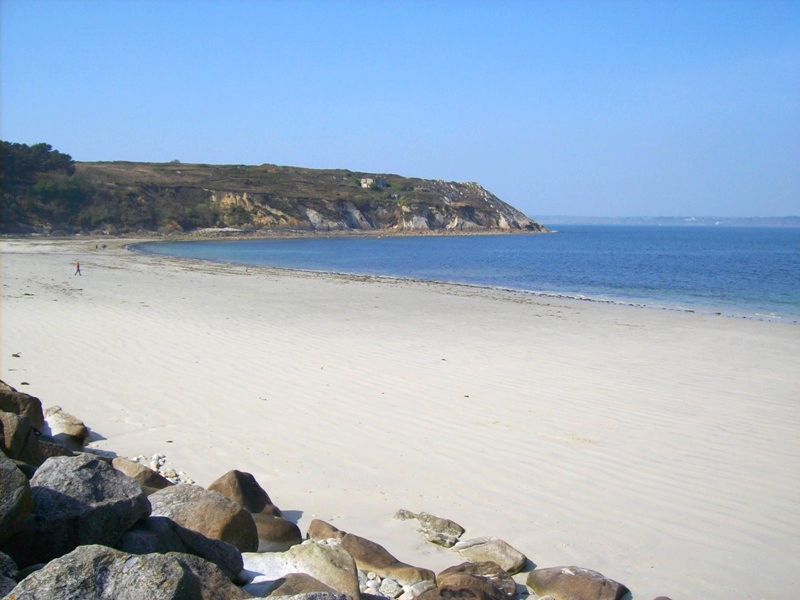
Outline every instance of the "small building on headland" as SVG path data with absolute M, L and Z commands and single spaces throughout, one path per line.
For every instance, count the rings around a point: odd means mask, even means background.
M 386 180 L 381 178 L 361 178 L 360 183 L 362 188 L 380 189 L 384 189 L 387 185 Z

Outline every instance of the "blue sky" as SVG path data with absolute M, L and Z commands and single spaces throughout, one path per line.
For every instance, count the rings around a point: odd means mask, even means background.
M 484 1 L 314 1 L 0 0 L 0 137 L 8 142 L 47 143 L 81 161 L 116 160 L 289 165 L 396 174 L 454 181 L 475 181 L 530 215 L 634 216 L 779 216 L 800 214 L 800 1 Z

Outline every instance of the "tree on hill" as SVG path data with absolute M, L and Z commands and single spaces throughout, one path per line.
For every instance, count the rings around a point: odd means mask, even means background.
M 5 189 L 6 185 L 10 185 L 22 183 L 33 183 L 38 174 L 57 172 L 62 172 L 68 175 L 74 174 L 75 167 L 71 156 L 52 149 L 51 145 L 44 143 L 35 144 L 31 147 L 25 144 L 13 143 L 2 141 L 0 145 L 0 181 Z
M 1 141 L 0 146 L 0 188 L 2 192 L 2 209 L 0 213 L 0 230 L 9 231 L 24 230 L 26 226 L 36 226 L 45 223 L 68 221 L 73 215 L 90 201 L 92 194 L 91 186 L 84 181 L 74 176 L 75 166 L 71 156 L 53 149 L 51 145 L 44 143 L 31 145 Z
M 195 228 L 221 225 L 222 215 L 209 201 L 209 193 L 199 188 L 180 186 L 155 186 L 147 182 L 130 184 L 110 182 L 103 177 L 88 176 L 76 166 L 71 156 L 53 149 L 51 145 L 43 143 L 32 145 L 0 141 L 0 190 L 2 197 L 0 208 L 0 232 L 13 233 L 28 233 L 59 230 L 71 231 L 114 230 L 155 230 L 161 227 Z M 245 221 L 245 216 L 237 213 L 238 221 Z

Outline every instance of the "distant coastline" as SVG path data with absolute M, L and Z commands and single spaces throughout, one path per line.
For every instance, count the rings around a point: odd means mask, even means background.
M 716 217 L 712 216 L 700 217 L 601 217 L 579 216 L 549 215 L 540 215 L 535 218 L 540 223 L 552 226 L 553 224 L 570 225 L 630 225 L 643 226 L 647 225 L 660 226 L 705 226 L 748 227 L 800 227 L 800 216 L 768 217 Z

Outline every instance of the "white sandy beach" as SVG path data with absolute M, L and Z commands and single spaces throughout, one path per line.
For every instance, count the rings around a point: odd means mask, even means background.
M 447 517 L 467 528 L 463 539 L 489 535 L 501 537 L 541 567 L 575 565 L 596 570 L 630 587 L 636 600 L 668 595 L 674 599 L 789 598 L 800 597 L 800 326 L 572 301 L 550 300 L 462 286 L 301 273 L 184 261 L 131 253 L 115 240 L 107 250 L 95 250 L 95 241 L 0 241 L 2 278 L 0 379 L 80 418 L 94 431 L 93 447 L 127 456 L 164 452 L 169 462 L 205 486 L 232 468 L 250 472 L 303 532 L 314 517 L 383 545 L 400 560 L 437 571 L 464 560 L 423 540 L 411 523 L 391 519 L 399 507 Z M 83 276 L 72 275 L 79 259 Z

